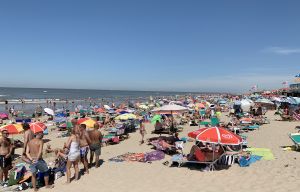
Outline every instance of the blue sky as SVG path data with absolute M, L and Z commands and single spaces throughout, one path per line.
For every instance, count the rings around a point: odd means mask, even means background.
M 251 0 L 246 1 L 234 0 L 212 1 L 192 0 L 188 1 L 176 0 L 135 0 L 85 1 L 81 0 L 15 1 L 0 1 L 0 65 L 1 69 L 0 86 L 31 87 L 76 88 L 138 90 L 193 91 L 246 91 L 256 84 L 261 88 L 279 88 L 284 80 L 292 82 L 293 76 L 300 72 L 300 10 L 300 1 L 296 0 Z

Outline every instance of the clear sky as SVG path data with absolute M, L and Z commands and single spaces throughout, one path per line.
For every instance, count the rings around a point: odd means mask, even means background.
M 104 1 L 98 0 L 28 0 L 24 1 L 2 0 L 0 4 L 0 86 L 29 87 L 76 88 L 139 90 L 195 91 L 246 91 L 256 84 L 261 88 L 277 88 L 282 86 L 282 82 L 287 81 L 292 82 L 293 76 L 300 73 L 300 0 L 294 0 L 209 0 L 108 0 Z

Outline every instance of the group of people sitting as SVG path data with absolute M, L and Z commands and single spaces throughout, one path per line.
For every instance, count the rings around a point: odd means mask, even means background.
M 83 163 L 86 175 L 89 173 L 89 169 L 94 162 L 97 169 L 100 165 L 99 159 L 101 154 L 101 145 L 103 136 L 99 130 L 99 124 L 95 123 L 93 131 L 87 131 L 85 123 L 78 125 L 76 119 L 72 120 L 73 127 L 71 134 L 66 143 L 65 142 L 62 149 L 51 149 L 51 145 L 48 145 L 44 153 L 43 152 L 44 141 L 43 138 L 43 132 L 38 132 L 34 134 L 30 128 L 29 124 L 25 123 L 23 124 L 24 134 L 24 141 L 23 152 L 21 158 L 23 162 L 28 164 L 32 175 L 31 178 L 32 185 L 35 191 L 37 191 L 37 173 L 42 173 L 44 178 L 45 188 L 52 188 L 53 186 L 49 184 L 49 171 L 47 163 L 43 160 L 43 154 L 55 153 L 58 160 L 59 159 L 65 161 L 66 167 L 65 167 L 67 178 L 67 183 L 71 183 L 71 167 L 73 166 L 75 170 L 75 180 L 79 180 L 79 170 L 78 165 L 80 161 Z M 3 183 L 8 180 L 8 173 L 13 167 L 12 160 L 14 148 L 8 136 L 8 131 L 4 129 L 2 132 L 2 137 L 0 140 L 0 182 Z M 90 150 L 90 161 L 88 161 L 88 154 Z M 94 156 L 96 160 L 94 161 Z
M 187 156 L 187 160 L 192 161 L 211 162 L 217 160 L 222 156 L 226 154 L 227 155 L 236 155 L 236 154 L 240 153 L 241 148 L 237 147 L 235 150 L 233 146 L 228 146 L 214 145 L 209 143 L 205 143 L 198 141 L 193 146 L 190 151 L 190 152 Z

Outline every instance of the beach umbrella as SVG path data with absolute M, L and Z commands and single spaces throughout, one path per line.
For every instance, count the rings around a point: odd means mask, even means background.
M 209 128 L 202 128 L 193 132 L 188 133 L 188 136 L 197 140 L 198 141 L 211 143 L 215 144 L 228 145 L 239 145 L 242 143 L 242 139 L 241 137 L 226 129 L 222 128 L 215 127 L 211 127 Z
M 104 107 L 106 110 L 110 110 L 112 108 L 107 105 L 104 105 Z
M 300 103 L 300 98 L 298 97 L 293 97 L 293 98 L 297 104 L 298 106 Z
M 106 111 L 102 108 L 98 108 L 98 110 L 97 108 L 95 112 L 100 113 L 105 113 Z
M 112 109 L 111 109 L 107 112 L 110 114 L 115 114 L 115 111 Z
M 115 118 L 115 120 L 123 120 L 136 119 L 137 118 L 136 115 L 132 114 L 122 114 L 124 115 L 120 115 Z
M 256 103 L 269 104 L 274 105 L 274 103 L 268 99 L 262 98 L 263 99 L 259 99 L 254 102 Z
M 93 128 L 94 126 L 97 122 L 94 120 L 90 118 L 82 118 L 78 120 L 77 123 L 77 124 L 81 125 L 79 124 L 84 124 L 89 128 Z
M 49 108 L 44 108 L 44 111 L 48 114 L 54 116 L 55 114 L 53 110 Z
M 156 115 L 151 119 L 151 123 L 154 124 L 158 121 L 161 122 L 161 115 Z
M 188 111 L 188 108 L 177 105 L 173 104 L 175 105 L 165 105 L 163 106 L 152 110 L 152 112 L 159 114 L 176 114 L 186 112 Z
M 281 101 L 279 102 L 284 103 L 288 103 L 292 105 L 297 105 L 297 102 L 293 99 L 289 97 L 285 97 L 287 98 L 281 98 Z
M 191 103 L 187 105 L 189 108 L 194 108 L 195 106 L 195 104 Z
M 196 107 L 199 108 L 206 108 L 204 104 L 202 103 L 196 103 Z
M 67 118 L 65 117 L 55 117 L 53 121 L 57 123 L 66 122 L 67 120 Z
M 1 127 L 0 128 L 0 132 L 4 131 L 2 130 L 7 130 L 9 134 L 18 134 L 22 132 L 23 131 L 23 127 L 22 124 L 8 124 L 10 125 L 5 125 Z
M 30 124 L 30 128 L 33 132 L 35 134 L 40 132 L 44 132 L 47 128 L 47 127 L 44 123 L 38 122 L 36 123 L 32 123 Z
M 4 113 L 0 113 L 0 119 L 8 119 L 9 115 L 8 117 L 8 114 Z
M 55 113 L 59 113 L 64 112 L 64 109 L 59 109 L 55 110 Z
M 150 108 L 144 104 L 137 106 L 141 109 L 142 109 L 146 110 Z

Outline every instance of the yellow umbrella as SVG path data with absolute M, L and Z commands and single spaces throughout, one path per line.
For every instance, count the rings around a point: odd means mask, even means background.
M 132 114 L 123 114 L 118 116 L 114 119 L 119 120 L 123 120 L 136 119 L 137 118 L 136 115 Z
M 94 126 L 97 122 L 94 120 L 90 118 L 81 118 L 83 119 L 79 119 L 77 123 L 80 124 L 84 124 L 89 128 L 94 128 Z

